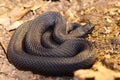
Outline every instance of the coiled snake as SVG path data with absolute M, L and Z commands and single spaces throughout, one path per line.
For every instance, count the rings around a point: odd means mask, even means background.
M 32 71 L 36 73 L 40 73 L 40 74 L 57 76 L 66 75 L 71 75 L 75 70 L 83 68 L 82 69 L 90 68 L 94 62 L 95 60 L 95 52 L 94 48 L 90 42 L 82 38 L 80 38 L 91 32 L 94 27 L 92 24 L 87 24 L 83 26 L 78 25 L 80 24 L 75 23 L 71 23 L 67 31 L 66 28 L 66 24 L 65 20 L 61 15 L 60 13 L 56 12 L 49 11 L 42 14 L 33 20 L 26 22 L 19 27 L 14 34 L 11 39 L 9 44 L 7 53 L 7 57 L 10 63 L 11 63 L 19 69 L 22 70 L 28 70 Z

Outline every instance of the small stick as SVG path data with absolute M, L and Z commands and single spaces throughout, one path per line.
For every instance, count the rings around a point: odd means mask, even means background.
M 5 53 L 6 55 L 7 51 L 7 48 L 2 41 L 0 41 L 0 45 Z

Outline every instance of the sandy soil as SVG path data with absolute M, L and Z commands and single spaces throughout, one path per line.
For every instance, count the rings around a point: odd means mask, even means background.
M 41 75 L 35 74 L 29 71 L 23 71 L 17 70 L 14 66 L 9 63 L 7 59 L 5 54 L 6 54 L 8 44 L 11 37 L 16 28 L 21 24 L 26 21 L 33 19 L 38 15 L 44 12 L 49 11 L 56 11 L 61 13 L 65 18 L 68 23 L 73 22 L 77 22 L 81 24 L 83 24 L 89 22 L 90 22 L 96 25 L 94 30 L 93 31 L 90 35 L 88 35 L 87 39 L 93 43 L 96 49 L 98 55 L 96 61 L 98 62 L 102 62 L 103 65 L 114 71 L 120 71 L 120 24 L 120 1 L 118 0 L 71 0 L 61 0 L 60 2 L 56 2 L 37 0 L 0 0 L 0 80 L 72 80 L 75 78 L 71 77 L 46 77 Z

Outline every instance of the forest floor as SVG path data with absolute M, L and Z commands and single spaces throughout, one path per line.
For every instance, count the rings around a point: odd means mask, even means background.
M 118 0 L 68 0 L 54 1 L 56 2 L 51 1 L 33 0 L 0 0 L 0 80 L 72 80 L 76 78 L 68 77 L 46 77 L 41 75 L 35 74 L 29 71 L 21 71 L 17 69 L 12 65 L 9 63 L 6 57 L 7 47 L 10 39 L 12 35 L 16 29 L 20 25 L 25 22 L 29 20 L 33 19 L 40 14 L 47 11 L 56 11 L 61 13 L 65 18 L 67 22 L 67 23 L 76 22 L 83 24 L 90 22 L 96 25 L 92 33 L 88 35 L 87 39 L 93 43 L 95 47 L 97 53 L 97 57 L 96 62 L 100 62 L 102 64 L 100 65 L 106 66 L 108 70 L 110 70 L 114 72 L 120 73 L 120 1 Z M 114 80 L 120 80 L 120 76 L 119 78 L 118 78 Z M 108 75 L 109 75 L 113 73 L 108 73 Z M 91 79 L 89 80 L 93 80 L 95 79 Z

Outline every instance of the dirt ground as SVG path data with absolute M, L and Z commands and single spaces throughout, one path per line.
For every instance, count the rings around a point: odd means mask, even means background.
M 84 24 L 88 22 L 95 24 L 95 28 L 92 33 L 88 35 L 87 39 L 93 43 L 96 49 L 97 55 L 97 57 L 96 62 L 100 62 L 109 69 L 115 71 L 120 72 L 120 1 L 118 0 L 65 0 L 55 1 L 43 0 L 45 1 L 39 0 L 0 0 L 0 80 L 72 80 L 75 78 L 69 77 L 46 77 L 41 75 L 35 74 L 29 71 L 23 71 L 17 70 L 14 66 L 9 63 L 7 59 L 5 54 L 6 54 L 8 44 L 11 37 L 17 27 L 26 21 L 33 19 L 40 14 L 47 11 L 56 11 L 61 13 L 65 18 L 68 23 L 73 22 L 77 22 L 81 24 Z

